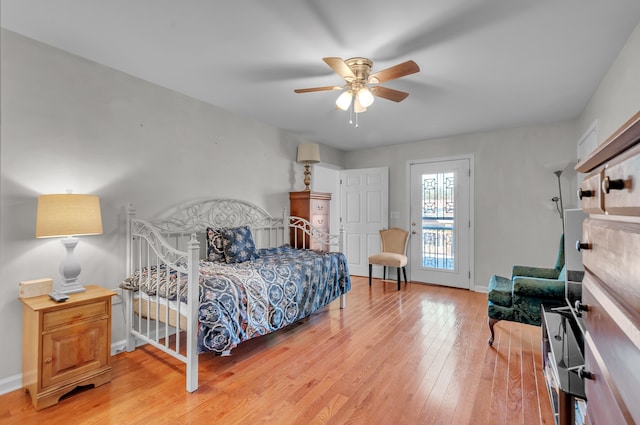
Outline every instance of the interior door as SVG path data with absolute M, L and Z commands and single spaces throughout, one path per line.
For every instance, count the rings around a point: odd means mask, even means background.
M 344 170 L 340 171 L 341 179 L 341 218 L 346 236 L 345 254 L 349 263 L 350 275 L 368 276 L 368 256 L 380 252 L 380 243 L 379 230 L 388 227 L 388 175 L 389 171 L 387 167 L 375 168 Z
M 411 219 L 410 224 L 411 235 L 410 240 L 410 268 L 412 281 L 430 283 L 462 288 L 469 288 L 471 279 L 470 256 L 471 248 L 470 191 L 470 158 L 414 163 L 410 164 Z
M 312 168 L 311 191 L 330 193 L 332 194 L 330 205 L 330 220 L 329 233 L 334 234 L 338 234 L 340 227 L 340 169 L 331 165 L 326 164 L 314 164 L 310 167 Z M 337 250 L 337 247 L 332 247 L 332 250 Z

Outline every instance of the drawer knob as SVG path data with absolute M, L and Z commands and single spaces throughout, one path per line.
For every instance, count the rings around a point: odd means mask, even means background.
M 581 200 L 584 198 L 592 197 L 594 195 L 593 191 L 589 190 L 584 190 L 581 188 L 579 188 L 577 194 L 578 198 Z
M 48 364 L 52 362 L 52 358 L 48 357 L 50 358 L 46 358 L 45 361 L 45 363 Z
M 584 366 L 581 366 L 577 371 L 578 376 L 582 379 L 585 379 L 594 380 L 595 378 L 594 374 L 591 372 L 586 370 Z
M 602 188 L 605 193 L 610 193 L 610 190 L 621 190 L 625 188 L 625 181 L 621 179 L 619 179 L 611 180 L 607 175 L 603 180 L 602 184 Z
M 591 248 L 591 244 L 589 243 L 584 243 L 579 240 L 577 240 L 576 243 L 576 250 L 580 252 L 582 250 L 590 250 Z
M 589 310 L 589 305 L 585 304 L 583 304 L 580 300 L 576 300 L 575 304 L 574 305 L 575 310 L 580 313 L 581 312 L 588 312 Z

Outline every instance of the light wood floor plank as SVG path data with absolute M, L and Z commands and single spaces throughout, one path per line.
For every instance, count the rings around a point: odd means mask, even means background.
M 243 343 L 228 358 L 205 354 L 200 356 L 199 389 L 191 394 L 185 391 L 184 364 L 151 347 L 142 347 L 131 353 L 121 353 L 112 358 L 113 380 L 99 388 L 80 388 L 64 398 L 56 405 L 38 412 L 32 409 L 29 396 L 20 390 L 0 396 L 0 423 L 5 424 L 166 424 L 387 424 L 488 424 L 554 424 L 541 368 L 540 328 L 508 322 L 497 323 L 495 347 L 487 346 L 486 294 L 451 288 L 410 283 L 398 291 L 395 282 L 374 281 L 370 289 L 366 278 L 353 277 L 353 287 L 344 310 L 339 309 L 338 302 L 281 331 Z

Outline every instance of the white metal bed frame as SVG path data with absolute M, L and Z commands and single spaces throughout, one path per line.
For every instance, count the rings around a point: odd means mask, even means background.
M 142 296 L 134 297 L 134 291 L 122 290 L 125 306 L 125 325 L 127 333 L 126 351 L 134 351 L 137 342 L 150 344 L 186 364 L 186 388 L 189 393 L 198 389 L 198 366 L 197 343 L 198 317 L 200 244 L 204 242 L 206 227 L 215 228 L 249 226 L 257 248 L 275 247 L 291 241 L 296 247 L 301 242 L 305 247 L 307 238 L 315 240 L 343 252 L 344 242 L 344 232 L 341 227 L 339 235 L 331 235 L 314 229 L 310 222 L 300 217 L 288 216 L 284 209 L 282 218 L 274 218 L 265 210 L 249 202 L 231 199 L 208 199 L 193 202 L 180 206 L 152 221 L 137 219 L 133 207 L 129 207 L 127 225 L 127 252 L 126 272 L 128 277 L 138 270 L 153 266 L 164 266 L 187 278 L 187 304 L 177 302 L 169 308 L 160 309 L 160 302 L 154 302 L 153 312 L 150 302 L 143 306 Z M 181 347 L 180 328 L 181 316 L 186 318 L 186 343 L 186 347 Z M 340 298 L 340 307 L 344 309 L 347 297 L 343 293 Z M 174 326 L 170 325 L 170 313 L 175 314 Z M 146 316 L 135 313 L 135 307 Z M 178 282 L 178 294 L 181 289 Z

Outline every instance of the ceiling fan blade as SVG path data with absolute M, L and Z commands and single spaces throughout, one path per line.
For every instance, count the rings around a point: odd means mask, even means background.
M 343 59 L 338 57 L 327 57 L 322 60 L 329 65 L 335 72 L 348 82 L 355 80 L 356 76 Z
M 381 86 L 374 86 L 370 88 L 371 93 L 375 96 L 398 102 L 403 100 L 410 94 L 405 92 L 400 91 Z
M 380 83 L 403 77 L 420 71 L 419 67 L 414 61 L 410 60 L 375 73 L 371 74 L 368 81 L 371 83 Z
M 308 88 L 300 89 L 295 89 L 294 92 L 297 93 L 317 92 L 320 91 L 338 90 L 342 89 L 342 87 L 336 86 L 325 86 L 321 87 Z

